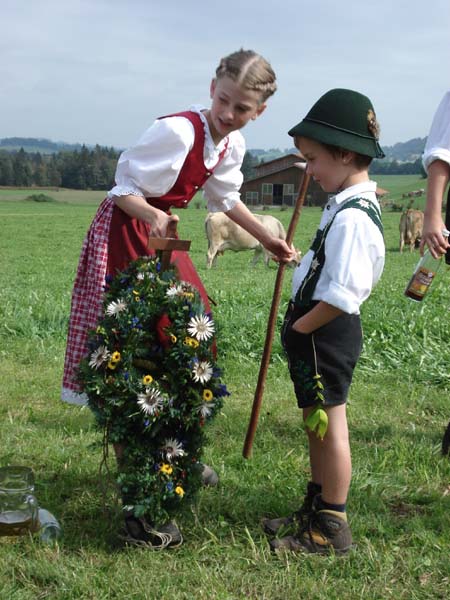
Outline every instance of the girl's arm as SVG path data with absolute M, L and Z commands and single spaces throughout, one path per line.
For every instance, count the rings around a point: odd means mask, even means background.
M 141 220 L 151 225 L 151 230 L 150 235 L 153 237 L 165 237 L 169 222 L 178 221 L 179 217 L 176 215 L 168 215 L 164 212 L 148 204 L 143 196 L 125 195 L 123 196 L 112 196 L 113 200 L 118 207 L 131 217 Z
M 225 213 L 229 218 L 242 227 L 253 236 L 268 250 L 277 256 L 280 261 L 285 262 L 295 259 L 295 251 L 288 246 L 285 241 L 271 235 L 260 222 L 240 200 L 233 207 Z
M 446 187 L 448 183 L 450 175 L 450 165 L 442 160 L 434 160 L 428 167 L 428 173 L 427 196 L 425 211 L 423 232 L 420 244 L 420 250 L 423 255 L 425 243 L 429 248 L 431 254 L 436 258 L 443 254 L 449 246 L 447 238 L 442 235 L 445 225 L 442 218 L 442 202 Z
M 340 309 L 323 301 L 321 301 L 308 312 L 293 323 L 292 328 L 299 333 L 307 334 L 311 333 L 320 327 L 326 324 L 345 312 Z

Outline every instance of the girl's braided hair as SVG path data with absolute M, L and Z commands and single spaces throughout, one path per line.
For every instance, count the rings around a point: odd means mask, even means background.
M 216 79 L 227 76 L 245 89 L 260 92 L 261 94 L 261 102 L 265 102 L 270 96 L 274 94 L 277 88 L 276 81 L 276 76 L 271 66 L 263 57 L 252 50 L 247 50 L 241 49 L 221 59 L 220 63 L 216 70 Z

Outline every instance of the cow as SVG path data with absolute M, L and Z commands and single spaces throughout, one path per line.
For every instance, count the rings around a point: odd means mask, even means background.
M 404 244 L 409 245 L 410 251 L 412 251 L 415 246 L 417 246 L 420 241 L 422 234 L 424 218 L 424 214 L 421 210 L 409 209 L 402 213 L 399 226 L 400 236 L 400 243 L 399 248 L 400 254 L 403 250 Z
M 263 247 L 260 242 L 228 217 L 223 212 L 217 212 L 213 213 L 208 213 L 205 222 L 206 235 L 208 240 L 207 269 L 216 264 L 216 259 L 218 254 L 222 254 L 226 250 L 232 250 L 236 252 L 244 250 L 255 250 L 252 264 L 254 265 L 262 255 L 267 266 L 273 255 Z M 255 214 L 255 216 L 273 236 L 285 240 L 286 238 L 286 233 L 283 226 L 279 220 L 270 215 L 259 215 Z M 295 264 L 298 264 L 300 255 L 297 251 L 296 256 Z

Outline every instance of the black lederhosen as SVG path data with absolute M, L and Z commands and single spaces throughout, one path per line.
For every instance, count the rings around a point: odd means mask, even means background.
M 292 323 L 312 309 L 318 302 L 312 302 L 308 307 L 295 307 L 291 300 L 285 316 L 281 333 L 281 340 L 287 356 L 290 375 L 293 382 L 299 408 L 304 408 L 317 404 L 315 374 L 320 374 L 323 387 L 324 405 L 340 405 L 346 402 L 355 366 L 362 350 L 362 333 L 360 316 L 343 313 L 325 325 L 308 334 L 299 333 L 292 329 Z

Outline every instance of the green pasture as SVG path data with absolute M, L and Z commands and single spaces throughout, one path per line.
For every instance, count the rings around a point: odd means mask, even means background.
M 450 274 L 443 265 L 424 303 L 414 303 L 402 295 L 418 257 L 418 252 L 398 254 L 398 212 L 384 212 L 387 253 L 384 277 L 362 309 L 365 349 L 355 375 L 348 410 L 353 459 L 353 479 L 348 503 L 349 517 L 358 548 L 346 557 L 272 555 L 259 523 L 263 516 L 287 514 L 296 508 L 308 480 L 307 446 L 278 336 L 275 340 L 253 453 L 248 461 L 241 454 L 252 402 L 276 273 L 276 265 L 250 267 L 251 253 L 224 253 L 215 269 L 206 270 L 205 209 L 193 207 L 180 212 L 180 237 L 192 239 L 191 255 L 215 304 L 220 362 L 225 371 L 224 380 L 232 394 L 210 429 L 205 461 L 214 466 L 222 479 L 218 488 L 202 490 L 196 504 L 179 520 L 186 542 L 180 549 L 161 553 L 122 547 L 116 536 L 121 521 L 111 478 L 99 476 L 100 438 L 89 410 L 60 403 L 59 392 L 72 285 L 83 236 L 103 196 L 102 192 L 44 191 L 57 201 L 46 203 L 25 200 L 31 190 L 4 190 L 0 190 L 0 465 L 23 464 L 34 468 L 38 501 L 60 519 L 65 533 L 58 547 L 44 547 L 35 538 L 0 538 L 0 600 L 73 599 L 238 600 L 447 598 L 450 584 L 450 459 L 440 456 L 441 437 L 450 418 L 450 350 L 449 295 Z M 321 214 L 318 208 L 303 209 L 294 243 L 305 253 Z M 394 196 L 425 186 L 420 177 L 379 178 L 379 184 Z M 282 308 L 289 297 L 291 271 L 286 271 Z M 288 226 L 290 210 L 272 212 Z

